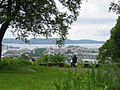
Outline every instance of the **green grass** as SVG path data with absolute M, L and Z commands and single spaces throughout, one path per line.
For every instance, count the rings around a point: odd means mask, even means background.
M 68 72 L 57 67 L 49 67 L 33 66 L 26 66 L 14 65 L 12 66 L 5 67 L 5 68 L 0 70 L 0 90 L 55 90 L 54 82 L 57 81 L 59 81 L 63 79 L 63 77 L 65 77 L 67 73 L 65 72 Z M 35 70 L 35 72 L 33 71 L 30 70 Z
M 120 90 L 120 70 L 119 68 L 115 66 L 109 66 L 111 65 L 105 66 L 107 65 L 103 66 L 102 66 L 98 68 L 95 68 L 93 65 L 92 68 L 87 68 L 87 71 L 83 71 L 83 72 L 79 70 L 77 71 L 70 72 L 67 77 L 63 80 L 56 83 L 57 90 Z
M 83 68 L 72 69 L 70 68 L 64 69 L 66 68 L 52 67 L 44 67 L 36 65 L 27 65 L 15 64 L 11 65 L 11 64 L 4 67 L 3 66 L 0 70 L 0 90 L 120 90 L 120 70 L 118 67 L 107 65 L 109 66 L 102 66 L 98 68 L 88 68 L 85 72 Z

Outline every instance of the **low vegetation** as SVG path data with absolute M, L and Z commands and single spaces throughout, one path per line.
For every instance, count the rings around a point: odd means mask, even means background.
M 55 81 L 57 80 L 57 81 L 61 80 L 65 75 L 66 77 L 66 71 L 58 68 L 59 67 L 54 67 L 48 68 L 50 67 L 44 67 L 36 65 L 34 65 L 30 62 L 29 62 L 26 60 L 24 60 L 24 63 L 21 58 L 17 59 L 9 58 L 5 58 L 0 65 L 0 90 L 56 90 L 54 84 Z M 21 59 L 21 63 L 20 61 Z
M 99 48 L 99 53 L 98 60 L 99 58 L 101 62 L 104 63 L 109 62 L 116 63 L 120 63 L 120 17 L 118 17 L 116 25 L 112 28 L 110 32 L 111 34 L 110 39 L 105 42 L 103 46 L 102 44 L 102 47 Z M 117 8 L 117 5 L 116 6 Z
M 36 61 L 39 65 L 40 62 L 49 62 L 57 64 L 61 62 L 63 62 L 67 59 L 66 58 L 63 54 L 54 54 L 56 55 L 48 54 L 44 54 L 40 57 L 42 58 L 40 58 Z
M 0 66 L 0 90 L 40 90 L 120 90 L 120 68 L 114 65 L 102 65 L 101 67 L 95 68 L 94 64 L 91 68 L 74 68 L 66 67 L 62 68 L 56 67 L 46 67 L 40 66 L 28 60 L 26 60 L 22 58 L 13 58 L 7 57 L 2 60 Z
M 47 49 L 45 48 L 38 48 L 34 49 L 34 51 L 23 53 L 21 56 L 27 59 L 31 57 L 38 57 L 43 55 L 43 52 Z
M 90 69 L 90 68 L 86 71 L 82 71 L 78 70 L 78 71 L 69 72 L 68 76 L 61 81 L 56 82 L 55 85 L 57 90 L 120 90 L 120 69 L 117 68 L 119 67 L 113 66 L 103 66 L 103 67 L 96 69 L 93 67 Z

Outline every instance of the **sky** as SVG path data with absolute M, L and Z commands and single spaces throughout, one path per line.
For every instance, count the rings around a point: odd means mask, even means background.
M 112 0 L 87 0 L 87 3 L 85 0 L 81 5 L 80 14 L 76 22 L 75 22 L 71 25 L 71 29 L 67 31 L 70 33 L 67 36 L 68 39 L 76 40 L 85 39 L 89 39 L 101 41 L 105 41 L 109 39 L 110 35 L 110 29 L 111 31 L 112 27 L 114 27 L 116 23 L 117 15 L 115 13 L 111 12 L 109 12 L 109 8 L 111 1 L 114 1 Z M 8 29 L 4 37 L 5 38 L 13 38 L 12 33 L 11 35 L 10 29 Z M 113 0 L 116 1 L 118 0 Z

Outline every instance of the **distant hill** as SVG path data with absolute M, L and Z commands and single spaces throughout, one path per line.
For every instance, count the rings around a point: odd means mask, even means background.
M 65 42 L 65 44 L 102 44 L 105 42 L 103 41 L 98 41 L 86 39 L 78 40 L 74 40 L 66 39 Z M 54 44 L 57 42 L 55 41 L 59 39 L 53 38 L 46 39 L 40 38 L 32 39 L 34 38 L 30 39 L 30 44 Z M 12 38 L 5 38 L 4 40 L 3 38 L 3 43 L 8 43 L 21 44 L 25 44 L 24 41 L 20 40 L 16 40 Z

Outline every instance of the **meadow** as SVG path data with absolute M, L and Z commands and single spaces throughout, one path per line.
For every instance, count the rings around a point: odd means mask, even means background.
M 12 66 L 7 67 L 3 70 L 0 70 L 0 90 L 53 90 L 55 89 L 54 82 L 57 81 L 62 80 L 66 75 L 66 71 L 58 68 L 57 67 L 53 67 L 49 68 L 50 67 L 34 66 L 19 66 L 14 65 Z
M 114 65 L 103 65 L 97 68 L 94 67 L 94 65 L 90 68 L 76 67 L 78 68 L 65 67 L 61 67 L 63 68 L 56 66 L 51 67 L 45 66 L 41 66 L 31 63 L 27 61 L 21 60 L 20 61 L 17 59 L 13 60 L 13 58 L 10 62 L 10 58 L 9 60 L 5 60 L 0 66 L 0 90 L 120 90 L 120 68 Z

